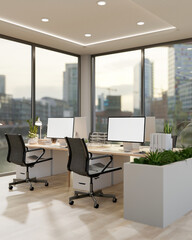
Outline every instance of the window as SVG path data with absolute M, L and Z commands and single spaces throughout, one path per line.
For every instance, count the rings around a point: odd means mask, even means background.
M 78 56 L 73 56 L 55 51 L 48 50 L 41 48 L 35 47 L 36 52 L 35 61 L 36 64 L 35 69 L 31 62 L 32 56 L 32 48 L 31 44 L 25 44 L 10 40 L 2 39 L 0 37 L 0 56 L 1 60 L 0 65 L 0 123 L 4 124 L 0 126 L 0 174 L 6 172 L 15 171 L 15 167 L 13 164 L 9 164 L 6 159 L 7 153 L 7 143 L 4 134 L 7 133 L 20 133 L 27 142 L 29 128 L 27 120 L 32 118 L 31 112 L 40 117 L 43 124 L 43 131 L 46 132 L 47 117 L 66 117 L 77 116 L 79 111 L 78 106 L 79 103 L 78 98 Z M 35 101 L 31 96 L 31 84 L 35 84 L 36 95 L 36 108 L 32 109 L 31 102 Z M 32 74 L 32 66 L 35 71 L 36 80 L 31 78 Z
M 145 97 L 145 105 L 146 115 L 154 115 L 156 118 L 157 131 L 159 132 L 163 131 L 164 120 L 169 121 L 173 127 L 173 130 L 178 137 L 182 130 L 188 125 L 191 120 L 192 112 L 192 43 L 182 43 L 180 44 L 176 44 L 160 47 L 151 48 L 145 50 L 145 72 L 148 72 L 145 76 L 145 84 L 146 88 Z M 180 136 L 179 140 L 180 144 L 188 145 L 192 144 L 190 136 L 185 136 L 185 144 L 182 140 Z
M 25 138 L 28 133 L 28 126 L 26 120 L 31 117 L 31 46 L 7 40 L 0 39 L 0 60 L 1 58 L 0 67 L 0 121 L 3 125 L 0 126 L 0 173 L 7 172 L 14 170 L 15 168 L 14 164 L 9 164 L 6 159 L 7 153 L 7 144 L 5 138 L 4 133 L 21 133 Z
M 133 51 L 114 54 L 99 56 L 95 58 L 95 119 L 95 131 L 107 131 L 107 116 L 124 116 L 141 115 L 141 50 L 136 50 L 138 51 Z
M 73 56 L 53 51 L 40 48 L 36 48 L 36 115 L 40 117 L 44 127 L 42 133 L 46 134 L 47 119 L 50 117 L 58 118 L 56 117 L 72 117 L 78 115 L 78 58 Z

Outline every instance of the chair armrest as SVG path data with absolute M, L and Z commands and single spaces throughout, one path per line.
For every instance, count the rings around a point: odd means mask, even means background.
M 89 156 L 89 159 L 92 159 L 92 153 L 90 152 L 88 152 Z
M 89 159 L 94 160 L 102 158 L 105 158 L 110 157 L 113 161 L 113 156 L 108 154 L 106 155 L 101 155 L 96 157 L 92 157 Z
M 29 152 L 41 150 L 45 152 L 45 149 L 43 148 L 38 148 L 32 149 L 28 149 L 28 147 L 26 147 L 26 152 Z
M 103 158 L 110 158 L 109 162 L 105 165 L 101 172 L 102 174 L 106 168 L 111 164 L 113 160 L 113 156 L 111 155 L 102 155 L 100 156 L 90 158 L 90 160 L 95 160 Z
M 28 147 L 26 147 L 26 152 L 40 151 L 42 151 L 42 152 L 35 162 L 36 163 L 41 159 L 45 152 L 45 150 L 46 149 L 42 148 L 28 149 Z

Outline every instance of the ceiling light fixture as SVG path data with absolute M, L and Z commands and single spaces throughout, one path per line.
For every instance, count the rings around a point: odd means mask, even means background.
M 93 36 L 89 33 L 83 35 L 86 37 L 90 37 Z
M 137 21 L 137 25 L 142 26 L 140 25 L 144 25 L 144 22 L 142 21 L 138 22 Z
M 98 0 L 97 5 L 102 6 L 106 5 L 106 1 L 99 1 Z
M 49 19 L 47 18 L 42 18 L 41 21 L 44 22 L 49 22 Z

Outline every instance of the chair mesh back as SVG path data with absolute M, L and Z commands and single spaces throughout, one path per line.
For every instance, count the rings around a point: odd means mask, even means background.
M 83 139 L 77 138 L 66 138 L 66 141 L 68 145 L 69 151 L 69 152 L 68 170 L 71 171 L 72 171 L 78 174 L 86 176 L 88 175 L 87 172 L 89 162 L 89 158 L 87 149 Z
M 14 163 L 18 165 L 25 166 L 25 145 L 22 136 L 20 134 L 16 135 L 9 134 L 5 134 L 6 139 L 8 144 L 8 150 L 7 161 L 10 162 Z

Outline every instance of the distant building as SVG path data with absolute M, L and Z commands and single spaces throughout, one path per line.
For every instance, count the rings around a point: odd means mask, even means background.
M 167 97 L 167 91 L 166 91 L 162 93 L 162 98 L 154 98 L 151 105 L 151 115 L 156 117 L 156 119 L 165 119 L 165 121 L 168 117 L 168 107 L 167 100 L 168 102 Z
M 121 96 L 112 95 L 107 95 L 105 99 L 103 94 L 99 96 L 98 97 L 98 110 L 100 110 L 96 112 L 96 131 L 102 132 L 106 132 L 107 130 L 107 120 L 109 116 L 131 116 L 132 114 L 132 112 L 126 111 L 121 111 Z
M 104 110 L 117 111 L 121 111 L 121 96 L 115 96 L 117 95 L 113 96 L 109 95 L 106 98 L 105 102 L 104 100 Z
M 36 110 L 37 116 L 41 116 L 41 120 L 45 122 L 47 122 L 47 119 L 50 117 L 60 118 L 65 117 L 69 117 L 73 115 L 73 109 L 67 105 L 69 104 L 64 101 L 59 99 L 58 99 L 47 97 L 42 97 L 41 100 L 36 103 Z
M 64 72 L 63 89 L 63 100 L 68 103 L 69 107 L 73 108 L 73 114 L 75 117 L 78 113 L 77 114 L 77 109 L 78 103 L 77 105 L 78 91 L 78 64 L 76 63 L 72 63 L 74 64 L 66 64 L 66 71 Z
M 192 111 L 192 56 L 192 44 L 176 44 L 169 48 L 169 62 L 168 95 L 168 107 L 169 117 L 171 118 L 175 117 L 178 121 L 183 119 L 184 114 L 188 115 L 191 119 Z M 175 114 L 174 112 L 175 109 Z
M 4 75 L 0 75 L 0 94 L 5 94 L 5 86 L 6 76 Z
M 98 95 L 98 105 L 96 107 L 96 112 L 99 111 L 104 111 L 104 106 L 105 96 L 103 92 L 101 95 Z
M 145 78 L 145 114 L 147 115 L 151 115 L 151 107 L 153 96 L 153 64 L 149 59 L 145 59 L 145 70 L 144 74 Z M 140 114 L 141 104 L 141 64 L 137 64 L 134 69 L 134 115 L 138 115 Z

